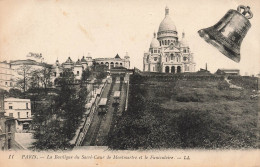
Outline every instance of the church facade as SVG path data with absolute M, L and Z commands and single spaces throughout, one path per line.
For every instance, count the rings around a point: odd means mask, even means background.
M 186 41 L 184 31 L 182 34 L 182 38 L 180 41 L 178 38 L 178 33 L 175 25 L 169 15 L 169 9 L 167 6 L 165 9 L 165 17 L 160 24 L 157 34 L 155 33 L 150 45 L 149 52 L 144 53 L 143 62 L 143 71 L 148 72 L 176 73 L 189 72 L 195 72 L 195 67 L 196 65 L 193 59 L 193 54 L 190 50 L 187 40 Z

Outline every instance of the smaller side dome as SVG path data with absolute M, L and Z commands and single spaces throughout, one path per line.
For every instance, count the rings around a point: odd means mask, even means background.
M 151 42 L 150 47 L 151 48 L 156 48 L 160 47 L 160 43 L 159 42 L 156 38 L 156 33 L 154 33 L 154 37 Z
M 73 62 L 69 56 L 65 63 L 73 64 Z
M 81 62 L 87 62 L 85 58 L 85 56 L 83 56 L 81 60 Z
M 76 65 L 81 65 L 82 64 L 79 58 L 76 63 Z

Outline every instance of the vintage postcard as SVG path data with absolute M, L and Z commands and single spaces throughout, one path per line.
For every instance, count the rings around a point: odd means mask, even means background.
M 0 0 L 0 163 L 0 167 L 17 166 L 112 166 L 151 166 L 220 167 L 224 166 L 245 167 L 260 167 L 259 137 L 260 127 L 259 121 L 260 97 L 260 2 L 256 0 L 247 1 L 243 0 L 164 0 L 160 1 L 152 0 L 102 0 L 98 1 L 88 0 Z

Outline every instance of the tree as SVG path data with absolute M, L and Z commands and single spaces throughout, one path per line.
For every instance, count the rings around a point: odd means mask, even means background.
M 31 73 L 30 82 L 30 88 L 38 88 L 43 87 L 45 90 L 52 85 L 51 79 L 52 71 L 51 67 L 50 67 L 45 64 L 41 69 L 37 69 L 32 71 Z
M 11 97 L 22 98 L 23 97 L 23 93 L 18 89 L 11 88 L 9 91 L 8 96 Z
M 31 72 L 32 68 L 30 65 L 23 65 L 17 69 L 18 76 L 19 75 L 21 76 L 19 80 L 18 79 L 17 84 L 23 91 L 24 93 L 28 88 L 28 82 L 31 76 Z
M 46 66 L 48 65 L 43 65 L 45 66 L 40 70 L 41 76 L 40 74 L 40 79 L 45 90 L 50 86 L 51 86 L 52 82 L 51 84 L 51 79 L 52 71 L 51 67 Z
M 32 89 L 36 88 L 40 88 L 40 77 L 41 73 L 40 70 L 35 70 L 31 72 L 30 83 L 30 88 L 34 88 Z
M 82 83 L 86 82 L 90 77 L 92 73 L 91 72 L 89 69 L 85 69 L 82 73 L 82 75 L 81 79 Z
M 69 142 L 74 136 L 77 128 L 83 116 L 85 103 L 87 96 L 87 92 L 86 87 L 82 86 L 78 89 L 76 87 L 73 83 L 75 79 L 73 72 L 69 69 L 65 69 L 61 77 L 57 78 L 57 82 L 59 87 L 58 95 L 46 105 L 42 104 L 37 107 L 35 115 L 34 123 L 36 126 L 34 134 L 36 141 L 33 146 L 37 149 L 49 149 L 53 150 L 69 148 L 70 147 Z

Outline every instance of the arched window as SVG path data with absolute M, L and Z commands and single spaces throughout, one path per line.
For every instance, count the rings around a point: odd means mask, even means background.
M 174 55 L 172 53 L 171 55 L 171 60 L 175 59 L 174 58 Z
M 179 65 L 177 68 L 177 73 L 180 73 L 181 71 L 181 67 Z
M 175 73 L 175 66 L 172 66 L 171 69 L 171 73 Z
M 169 66 L 166 66 L 165 68 L 165 72 L 168 73 L 169 73 Z
M 114 67 L 114 63 L 112 61 L 110 64 L 110 69 Z
M 166 58 L 166 63 L 167 61 L 167 56 Z
M 103 64 L 103 62 L 100 63 Z

